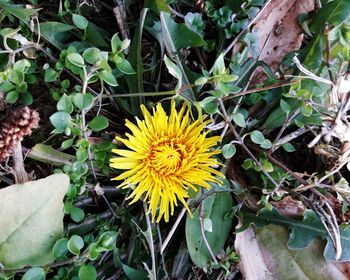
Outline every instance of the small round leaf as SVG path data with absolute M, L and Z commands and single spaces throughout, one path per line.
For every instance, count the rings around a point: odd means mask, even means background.
M 94 131 L 100 131 L 108 127 L 109 126 L 109 122 L 107 118 L 103 116 L 96 116 L 96 117 L 92 119 L 88 125 L 90 129 L 92 129 Z
M 81 237 L 77 235 L 73 235 L 68 242 L 67 247 L 70 252 L 75 255 L 79 255 L 80 254 L 80 250 L 84 247 L 84 241 Z
M 83 16 L 77 14 L 73 14 L 72 17 L 73 23 L 80 29 L 81 29 L 85 30 L 88 26 L 88 20 Z
M 79 269 L 79 279 L 82 280 L 96 280 L 97 276 L 97 272 L 95 268 L 90 264 L 83 264 Z
M 23 275 L 22 280 L 44 280 L 45 278 L 45 273 L 43 269 L 38 267 L 35 267 L 30 269 Z
M 78 67 L 84 67 L 85 64 L 84 61 L 83 57 L 80 54 L 76 53 L 72 53 L 68 55 L 67 58 L 69 61 L 70 62 L 74 65 Z
M 225 159 L 231 158 L 236 152 L 236 149 L 234 145 L 230 143 L 231 144 L 228 144 L 224 145 L 222 149 L 222 153 Z

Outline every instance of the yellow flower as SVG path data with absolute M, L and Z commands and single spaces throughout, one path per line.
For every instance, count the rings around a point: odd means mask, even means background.
M 141 109 L 144 116 L 144 121 L 136 118 L 137 126 L 126 119 L 126 126 L 131 130 L 132 134 L 126 134 L 128 139 L 115 138 L 125 144 L 130 150 L 118 149 L 113 149 L 114 153 L 120 156 L 110 160 L 110 166 L 118 169 L 127 170 L 112 180 L 125 180 L 119 187 L 133 189 L 127 199 L 132 199 L 131 204 L 140 199 L 148 200 L 153 222 L 159 206 L 158 223 L 164 215 L 165 222 L 169 221 L 169 209 L 172 216 L 178 200 L 182 203 L 187 210 L 191 213 L 185 200 L 188 196 L 189 187 L 196 191 L 198 187 L 210 188 L 209 182 L 222 183 L 213 175 L 224 176 L 219 172 L 212 168 L 219 163 L 212 156 L 220 152 L 216 150 L 209 150 L 220 141 L 220 136 L 212 137 L 207 137 L 208 131 L 203 132 L 204 127 L 211 121 L 206 121 L 204 116 L 190 124 L 189 113 L 184 107 L 177 113 L 174 100 L 171 104 L 171 113 L 169 117 L 159 103 L 153 111 L 153 116 L 142 104 Z

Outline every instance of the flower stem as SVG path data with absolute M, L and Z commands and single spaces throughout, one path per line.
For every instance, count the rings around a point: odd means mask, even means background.
M 154 242 L 152 232 L 152 226 L 147 208 L 147 207 L 146 203 L 143 203 L 146 221 L 147 225 L 147 229 L 146 232 L 143 233 L 145 237 L 149 247 L 152 261 L 152 270 L 146 269 L 148 270 L 150 280 L 157 280 L 156 271 L 156 262 L 155 255 Z M 146 267 L 147 268 L 147 265 L 145 265 Z

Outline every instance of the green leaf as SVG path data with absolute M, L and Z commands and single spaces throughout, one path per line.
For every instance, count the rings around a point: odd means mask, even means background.
M 64 47 L 66 42 L 70 37 L 71 39 L 71 35 L 69 35 L 68 31 L 75 29 L 75 27 L 70 25 L 59 22 L 41 22 L 40 25 L 40 32 L 43 37 L 44 38 L 49 42 L 56 47 L 60 49 Z
M 227 144 L 225 145 L 224 145 L 222 149 L 222 153 L 225 159 L 231 158 L 236 152 L 236 147 L 232 144 Z
M 13 91 L 8 92 L 5 97 L 6 102 L 10 104 L 13 104 L 14 103 L 18 100 L 19 96 L 19 92 L 17 90 L 13 90 Z
M 128 278 L 128 279 L 133 280 L 138 280 L 149 279 L 146 272 L 141 270 L 137 270 L 127 265 L 123 264 L 122 267 L 124 272 Z
M 294 146 L 290 143 L 286 143 L 282 145 L 283 149 L 288 152 L 295 152 L 296 150 Z
M 92 94 L 88 93 L 84 94 L 82 93 L 78 93 L 74 95 L 73 100 L 74 105 L 81 110 L 89 108 L 93 105 L 94 98 Z
M 100 47 L 105 49 L 108 48 L 108 44 L 106 42 L 105 38 L 110 36 L 109 35 L 108 32 L 102 28 L 101 28 L 97 26 L 91 22 L 89 22 L 88 26 L 85 31 L 85 37 L 87 41 L 88 42 L 92 45 L 96 47 Z
M 281 109 L 280 105 L 279 107 L 272 111 L 269 116 L 260 128 L 262 130 L 268 129 L 273 130 L 283 125 L 284 122 L 286 118 L 285 112 Z M 291 111 L 293 111 L 300 106 L 300 102 L 297 100 L 288 98 L 286 102 L 288 102 L 289 106 L 291 107 Z
M 214 114 L 218 112 L 218 103 L 217 101 L 213 101 L 215 102 L 206 103 L 203 108 L 206 113 L 209 114 Z
M 76 157 L 78 161 L 82 162 L 86 161 L 86 160 L 88 157 L 87 149 L 85 147 L 81 146 L 76 152 Z
M 101 51 L 98 48 L 92 47 L 85 50 L 82 55 L 85 60 L 89 63 L 93 65 L 94 64 L 95 64 L 101 59 L 100 54 Z
M 122 262 L 119 255 L 119 249 L 115 246 L 113 249 L 113 258 L 115 266 L 115 267 L 120 268 L 122 268 L 128 279 L 133 280 L 144 280 L 148 279 L 146 271 L 141 270 L 137 270 L 123 263 Z
M 117 86 L 118 84 L 116 79 L 112 73 L 105 70 L 104 70 L 100 72 L 100 75 L 99 73 L 101 79 L 108 84 L 112 86 Z
M 68 54 L 67 58 L 69 61 L 70 62 L 74 65 L 78 67 L 84 67 L 85 63 L 84 64 L 84 59 L 80 54 L 76 53 L 71 53 L 69 54 Z
M 70 126 L 71 120 L 71 116 L 66 112 L 55 112 L 50 118 L 50 120 L 52 124 L 58 131 L 62 132 L 67 128 Z
M 118 35 L 118 33 L 114 34 L 111 40 L 111 46 L 113 55 L 114 54 L 118 52 L 121 48 L 122 41 L 121 40 Z
M 106 231 L 108 232 L 104 232 L 100 237 L 97 243 L 97 245 L 105 250 L 109 251 L 113 249 L 113 245 L 118 235 L 118 233 L 114 231 Z
M 195 82 L 195 85 L 200 86 L 198 85 L 203 85 L 207 83 L 209 78 L 207 77 L 202 77 L 198 78 Z
M 6 93 L 7 92 L 8 92 L 15 88 L 15 87 L 12 83 L 8 81 L 4 81 L 4 82 L 0 84 L 0 90 Z
M 72 19 L 74 24 L 80 29 L 85 30 L 88 26 L 88 20 L 83 16 L 76 14 L 72 14 Z
M 24 105 L 31 105 L 33 101 L 33 97 L 28 91 L 24 91 L 26 92 L 22 93 L 21 97 L 21 101 L 22 101 Z
M 135 29 L 134 37 L 133 38 L 128 55 L 128 59 L 133 68 L 136 69 L 136 77 L 133 75 L 127 76 L 125 77 L 128 84 L 129 92 L 144 92 L 143 83 L 144 66 L 142 58 L 142 38 L 145 21 L 149 9 L 147 8 L 142 9 L 140 14 L 140 18 Z M 131 103 L 132 111 L 135 108 L 139 109 L 139 98 L 132 98 Z
M 206 231 L 205 234 L 207 240 L 214 254 L 218 254 L 222 249 L 231 230 L 232 223 L 231 210 L 232 212 L 233 201 L 230 193 L 226 192 L 220 192 L 222 193 L 217 193 L 206 198 L 203 202 L 204 218 L 209 218 L 212 222 L 212 232 Z M 194 218 L 187 217 L 185 231 L 187 244 L 189 253 L 192 260 L 196 265 L 202 268 L 207 266 L 211 258 L 209 251 L 208 251 L 201 234 L 199 220 L 199 214 L 198 209 L 193 213 Z
M 79 269 L 79 274 L 78 272 L 79 278 L 81 280 L 96 280 L 97 278 L 97 272 L 95 268 L 95 267 L 90 264 L 83 264 Z
M 184 48 L 191 47 L 199 47 L 204 46 L 205 43 L 201 36 L 189 29 L 185 24 L 181 24 L 177 23 L 172 19 L 170 14 L 161 11 L 161 20 L 162 26 L 163 36 L 171 36 L 171 42 L 168 40 L 164 40 L 167 50 L 173 49 L 173 47 L 177 50 Z M 167 45 L 168 43 L 174 46 L 168 46 Z M 163 34 L 167 32 L 167 35 Z
M 272 146 L 272 144 L 270 140 L 266 139 L 259 145 L 263 148 L 266 149 L 270 149 Z
M 59 259 L 65 256 L 68 251 L 67 244 L 68 246 L 68 240 L 67 238 L 63 238 L 59 240 L 55 243 L 55 244 L 52 250 L 52 255 L 53 255 L 55 259 Z
M 226 70 L 224 60 L 224 55 L 222 52 L 217 58 L 212 68 L 213 70 L 213 74 L 216 75 L 221 75 L 226 74 Z
M 291 108 L 287 102 L 285 100 L 281 99 L 280 102 L 280 106 L 283 112 L 287 114 L 289 114 L 291 110 Z
M 100 131 L 108 127 L 109 126 L 109 122 L 107 118 L 104 116 L 95 116 L 92 121 L 90 121 L 88 125 L 90 129 L 92 129 L 94 131 Z
M 303 49 L 302 53 L 306 54 L 305 55 L 305 58 L 303 62 L 305 66 L 309 69 L 313 70 L 318 69 L 322 61 L 323 38 L 323 35 L 320 33 L 312 39 L 310 43 Z
M 347 21 L 350 17 L 350 1 L 346 0 L 336 0 L 326 4 L 321 8 L 313 19 L 309 26 L 310 31 L 317 33 L 320 33 L 327 23 L 333 26 L 337 26 Z
M 33 267 L 35 268 L 31 268 L 23 275 L 22 280 L 44 280 L 45 278 L 45 273 L 43 269 L 38 267 Z
M 237 125 L 241 127 L 246 127 L 245 119 L 242 113 L 236 113 L 234 114 L 233 115 L 233 120 L 235 123 Z
M 269 161 L 265 160 L 262 160 L 261 164 L 262 164 L 264 170 L 269 173 L 272 172 L 273 172 L 274 168 L 273 170 L 273 166 Z
M 67 246 L 68 250 L 73 254 L 75 255 L 79 255 L 80 254 L 80 250 L 84 247 L 84 241 L 81 237 L 77 235 L 73 235 L 69 240 Z
M 136 73 L 132 66 L 131 65 L 129 61 L 123 58 L 120 62 L 116 64 L 118 69 L 122 72 L 122 73 L 127 74 L 129 75 L 134 74 Z
M 62 236 L 63 232 L 63 199 L 69 187 L 69 177 L 64 174 L 55 174 L 40 180 L 32 181 L 22 184 L 13 185 L 0 190 L 0 252 L 0 263 L 7 269 L 17 269 L 26 266 L 41 266 L 53 262 L 52 249 L 56 240 Z
M 177 87 L 176 85 L 176 90 L 179 90 L 182 84 L 182 76 L 183 78 L 182 72 L 178 66 L 174 63 L 165 55 L 164 57 L 164 61 L 167 68 L 170 74 L 178 80 Z
M 332 241 L 320 220 L 312 210 L 305 211 L 303 220 L 296 220 L 288 218 L 282 215 L 273 207 L 272 211 L 263 208 L 258 216 L 251 213 L 245 212 L 243 213 L 244 224 L 248 224 L 253 223 L 259 227 L 265 226 L 271 224 L 283 225 L 290 228 L 291 232 L 288 242 L 288 248 L 295 250 L 308 247 L 315 239 L 319 238 L 326 239 L 327 243 L 324 252 L 324 256 L 327 261 L 336 261 L 335 252 Z M 340 226 L 340 236 L 342 251 L 341 258 L 337 261 L 350 261 L 350 225 L 344 228 Z
M 94 260 L 96 260 L 99 256 L 101 252 L 97 246 L 96 243 L 91 243 L 88 248 L 88 255 L 89 259 L 93 261 Z
M 74 156 L 55 150 L 55 149 L 48 145 L 42 144 L 37 144 L 33 147 L 32 147 L 27 156 L 35 160 L 56 166 L 69 165 L 70 165 L 74 162 L 75 158 Z
M 27 24 L 29 21 L 31 16 L 37 13 L 41 9 L 34 9 L 26 8 L 22 6 L 18 5 L 13 5 L 2 3 L 0 3 L 0 7 L 4 9 L 7 13 L 9 13 L 16 17 L 22 21 Z
M 203 37 L 204 29 L 205 29 L 205 25 L 202 19 L 202 15 L 198 13 L 194 13 L 191 12 L 187 13 L 184 19 L 185 21 L 186 26 L 193 31 Z
M 74 206 L 71 210 L 70 215 L 73 221 L 77 223 L 78 223 L 84 220 L 85 216 L 85 214 L 83 210 L 79 208 L 75 207 Z
M 62 149 L 66 149 L 71 147 L 74 141 L 74 138 L 69 138 L 71 139 L 68 139 L 62 142 L 61 147 Z
M 187 86 L 196 80 L 197 77 L 193 79 L 189 76 L 190 72 L 186 70 L 186 65 L 181 61 L 180 57 L 176 54 L 180 52 L 181 48 L 193 46 L 197 46 L 202 45 L 201 41 L 204 43 L 203 39 L 197 34 L 190 30 L 183 24 L 178 24 L 174 22 L 171 18 L 170 14 L 164 12 L 160 12 L 161 28 L 161 34 L 160 34 L 154 36 L 160 36 L 160 38 L 156 37 L 160 42 L 161 46 L 165 46 L 168 54 L 171 58 L 175 58 L 177 66 L 178 66 L 182 73 L 182 82 L 181 86 Z M 182 93 L 187 98 L 192 101 L 195 101 L 195 96 L 192 88 L 191 87 Z M 197 41 L 198 37 L 200 41 Z M 191 39 L 188 38 L 190 35 Z M 189 33 L 185 32 L 188 31 Z M 191 35 L 196 34 L 193 36 Z M 181 34 L 181 36 L 178 35 Z
M 250 133 L 250 137 L 252 141 L 253 142 L 260 145 L 261 144 L 265 141 L 265 138 L 261 131 L 256 130 Z
M 58 76 L 58 75 L 57 71 L 53 70 L 55 69 L 49 68 L 45 70 L 44 79 L 44 81 L 50 83 L 48 82 L 53 82 L 57 80 Z
M 73 111 L 73 105 L 71 99 L 71 97 L 66 95 L 67 94 L 63 94 L 59 101 L 58 100 L 57 106 L 57 110 L 66 112 L 68 113 L 72 113 Z

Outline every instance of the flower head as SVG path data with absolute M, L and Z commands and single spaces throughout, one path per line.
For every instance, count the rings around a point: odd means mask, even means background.
M 159 206 L 158 223 L 164 215 L 164 221 L 169 221 L 169 212 L 173 216 L 174 208 L 179 200 L 190 213 L 190 211 L 185 200 L 188 196 L 188 190 L 192 189 L 196 191 L 198 187 L 210 188 L 209 182 L 222 183 L 213 175 L 224 176 L 212 167 L 218 164 L 217 160 L 211 157 L 220 151 L 210 149 L 220 141 L 220 137 L 207 137 L 209 131 L 203 131 L 209 121 L 202 117 L 190 124 L 189 111 L 184 107 L 177 113 L 174 100 L 171 104 L 171 112 L 169 117 L 159 103 L 153 111 L 153 116 L 142 104 L 141 109 L 144 116 L 144 121 L 136 118 L 137 124 L 132 123 L 126 119 L 126 126 L 131 130 L 132 134 L 126 134 L 128 139 L 116 138 L 131 150 L 116 149 L 112 151 L 120 157 L 110 159 L 110 166 L 117 169 L 127 170 L 113 180 L 125 180 L 119 187 L 133 189 L 127 199 L 132 199 L 130 203 L 134 203 L 141 198 L 148 201 L 153 221 Z

